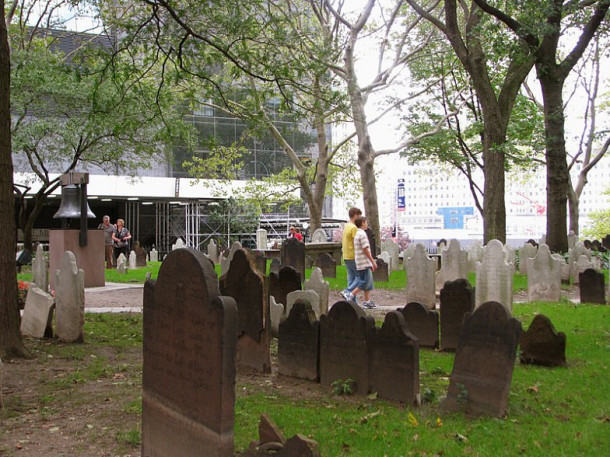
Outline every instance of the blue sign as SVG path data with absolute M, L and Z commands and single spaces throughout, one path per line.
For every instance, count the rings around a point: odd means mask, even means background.
M 473 215 L 474 213 L 474 207 L 442 207 L 437 209 L 436 214 L 443 216 L 445 229 L 464 229 L 464 216 Z
M 398 211 L 405 211 L 406 203 L 406 199 L 405 188 L 404 179 L 398 179 L 397 196 L 397 207 Z

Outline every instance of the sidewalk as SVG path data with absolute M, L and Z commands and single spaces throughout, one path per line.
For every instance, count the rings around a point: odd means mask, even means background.
M 85 312 L 90 313 L 141 313 L 143 306 L 143 284 L 129 283 L 106 283 L 105 287 L 94 287 L 85 289 Z

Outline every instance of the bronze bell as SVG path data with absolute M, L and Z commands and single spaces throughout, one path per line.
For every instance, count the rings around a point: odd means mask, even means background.
M 81 217 L 81 191 L 80 187 L 74 184 L 69 184 L 62 187 L 62 197 L 60 206 L 57 212 L 53 216 L 53 218 L 77 219 Z M 87 203 L 87 218 L 94 218 L 96 217 Z

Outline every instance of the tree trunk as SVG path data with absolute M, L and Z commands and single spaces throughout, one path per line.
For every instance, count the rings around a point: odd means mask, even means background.
M 0 358 L 9 358 L 29 355 L 22 341 L 20 331 L 20 317 L 17 300 L 17 288 L 15 254 L 16 243 L 15 214 L 13 187 L 13 169 L 11 151 L 10 77 L 10 52 L 5 17 L 5 0 L 0 0 L 1 15 L 0 20 L 0 214 L 4 220 L 0 227 Z
M 576 235 L 580 234 L 579 233 L 579 197 L 574 190 L 568 182 L 568 194 L 569 226 L 569 230 Z
M 541 87 L 544 104 L 545 140 L 546 149 L 545 153 L 547 176 L 547 209 L 546 240 L 551 252 L 563 253 L 568 251 L 567 230 L 567 199 L 569 175 L 566 157 L 564 123 L 563 101 L 562 92 L 564 79 L 555 75 L 548 66 L 537 63 L 536 68 Z
M 483 204 L 484 236 L 484 243 L 486 244 L 494 238 L 506 244 L 506 219 L 505 196 L 505 154 L 503 150 L 503 145 L 505 141 L 505 137 L 500 126 L 495 125 L 491 122 L 485 121 L 485 128 L 486 132 L 483 144 L 484 180 L 484 200 Z

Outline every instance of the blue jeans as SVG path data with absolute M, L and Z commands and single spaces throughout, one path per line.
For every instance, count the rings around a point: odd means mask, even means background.
M 357 276 L 357 272 L 356 263 L 354 259 L 344 259 L 347 271 L 347 286 L 346 290 L 352 291 L 356 286 Z

